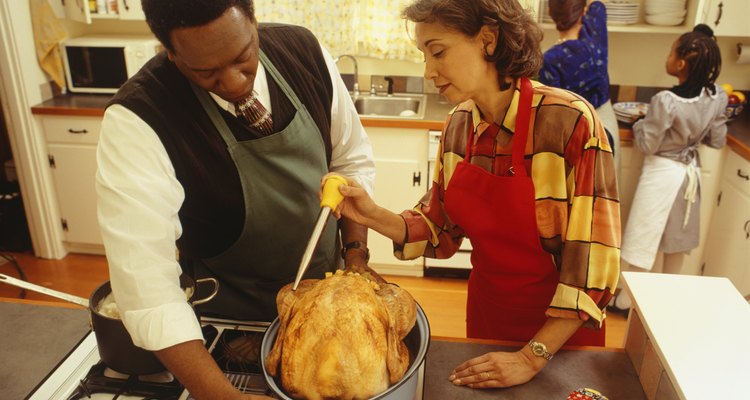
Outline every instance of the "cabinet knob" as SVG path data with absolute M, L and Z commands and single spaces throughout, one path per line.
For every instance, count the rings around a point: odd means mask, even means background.
M 750 180 L 750 176 L 743 174 L 741 169 L 738 169 L 737 171 L 737 175 L 741 178 L 745 179 L 746 180 Z
M 413 173 L 413 182 L 412 180 L 413 186 L 421 186 L 421 171 Z
M 86 129 L 78 130 L 70 128 L 68 130 L 69 133 L 74 134 L 87 134 L 88 132 Z

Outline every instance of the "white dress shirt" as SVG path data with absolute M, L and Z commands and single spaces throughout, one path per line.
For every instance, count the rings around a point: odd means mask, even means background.
M 184 201 L 184 189 L 177 179 L 168 154 L 155 131 L 133 112 L 120 105 L 111 105 L 105 112 L 98 145 L 96 186 L 98 197 L 98 216 L 107 256 L 112 286 L 117 294 L 116 302 L 124 322 L 136 345 L 149 350 L 158 350 L 191 340 L 202 340 L 203 336 L 197 319 L 178 284 L 181 269 L 176 259 L 176 242 L 183 232 L 178 213 Z M 328 51 L 323 47 L 323 53 L 332 81 L 331 129 L 332 155 L 329 170 L 355 178 L 372 196 L 375 176 L 371 146 L 348 92 Z M 265 70 L 260 62 L 254 86 L 262 104 L 272 113 Z M 235 114 L 234 105 L 211 93 L 214 100 L 230 113 Z

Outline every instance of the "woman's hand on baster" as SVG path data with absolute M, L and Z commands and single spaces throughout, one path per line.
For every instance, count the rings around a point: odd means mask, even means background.
M 377 206 L 365 189 L 360 186 L 354 179 L 334 173 L 329 173 L 324 176 L 321 181 L 321 189 L 318 196 L 322 196 L 322 192 L 323 184 L 329 176 L 334 175 L 341 176 L 346 179 L 347 184 L 339 186 L 339 192 L 345 197 L 333 212 L 336 218 L 343 216 L 359 224 L 369 226 L 372 214 L 377 210 Z

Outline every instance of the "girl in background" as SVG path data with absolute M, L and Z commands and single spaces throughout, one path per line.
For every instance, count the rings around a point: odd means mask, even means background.
M 609 95 L 608 58 L 608 44 L 605 5 L 597 0 L 587 6 L 587 0 L 548 0 L 549 12 L 556 25 L 559 36 L 557 43 L 544 53 L 544 62 L 539 74 L 539 81 L 549 86 L 564 88 L 580 95 L 596 108 L 596 112 L 607 132 L 614 151 L 616 172 L 619 172 L 619 136 L 618 125 Z
M 699 24 L 692 31 L 682 35 L 674 42 L 666 62 L 666 72 L 678 79 L 678 84 L 670 89 L 659 92 L 651 100 L 647 115 L 633 125 L 634 144 L 645 155 L 643 168 L 625 229 L 621 253 L 622 260 L 634 266 L 648 270 L 652 269 L 657 251 L 664 252 L 664 273 L 680 273 L 685 254 L 699 245 L 700 183 L 700 163 L 698 149 L 701 144 L 720 149 L 726 142 L 726 117 L 724 113 L 727 103 L 727 93 L 715 84 L 721 68 L 721 54 L 712 31 L 707 25 Z

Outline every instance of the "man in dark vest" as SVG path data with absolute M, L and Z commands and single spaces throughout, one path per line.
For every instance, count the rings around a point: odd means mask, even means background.
M 114 296 L 127 329 L 138 346 L 154 351 L 162 362 L 197 399 L 246 398 L 228 382 L 203 345 L 200 326 L 178 283 L 180 274 L 218 279 L 221 286 L 217 297 L 199 308 L 201 315 L 243 320 L 272 321 L 276 316 L 275 295 L 280 288 L 293 280 L 319 210 L 318 192 L 321 177 L 331 171 L 354 177 L 371 192 L 375 176 L 370 144 L 333 60 L 308 30 L 293 25 L 257 24 L 252 0 L 142 0 L 147 23 L 166 50 L 152 59 L 118 91 L 105 111 L 98 151 L 97 189 L 99 200 L 99 219 L 108 259 Z M 349 221 L 330 219 L 304 278 L 320 278 L 343 263 L 367 267 L 366 229 Z

